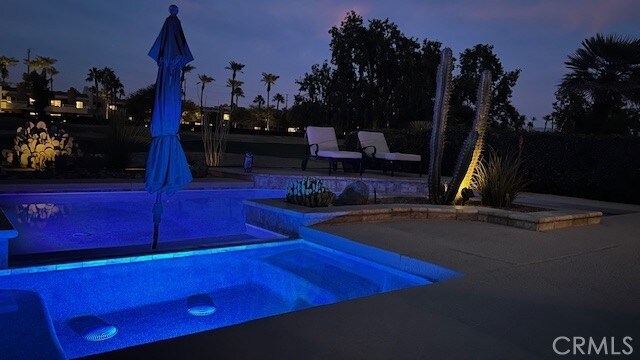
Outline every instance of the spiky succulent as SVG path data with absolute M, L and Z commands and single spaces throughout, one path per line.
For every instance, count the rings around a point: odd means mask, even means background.
M 334 193 L 329 190 L 320 179 L 306 177 L 304 178 L 290 183 L 287 188 L 286 199 L 289 203 L 311 207 L 324 207 L 328 206 L 332 203 L 335 196 Z

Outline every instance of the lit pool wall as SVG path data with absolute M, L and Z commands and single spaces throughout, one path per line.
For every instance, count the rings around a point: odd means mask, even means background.
M 56 193 L 46 194 L 0 194 L 0 207 L 7 216 L 6 224 L 15 226 L 18 232 L 17 238 L 9 241 L 9 251 L 14 255 L 140 245 L 150 244 L 153 226 L 152 207 L 156 197 L 145 192 L 119 192 Z M 170 197 L 163 197 L 164 212 L 160 226 L 160 243 L 196 239 L 202 239 L 241 234 L 247 231 L 243 201 L 247 199 L 282 197 L 285 192 L 276 190 L 234 189 L 230 190 L 191 190 L 181 191 Z
M 74 357 L 83 356 L 235 324 L 259 318 L 409 287 L 430 284 L 428 280 L 302 240 L 187 252 L 49 266 L 14 270 L 10 275 L 0 276 L 0 289 L 17 289 L 34 291 L 41 295 L 49 311 L 59 340 L 67 356 Z M 85 316 L 94 316 L 118 328 L 118 334 L 113 338 L 99 342 L 86 341 L 70 324 L 76 319 Z M 187 298 L 203 294 L 212 298 L 217 310 L 212 316 L 192 316 L 187 311 Z

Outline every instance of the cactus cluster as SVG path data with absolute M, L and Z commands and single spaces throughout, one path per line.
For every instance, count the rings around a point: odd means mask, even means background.
M 487 127 L 491 92 L 491 87 L 492 79 L 490 71 L 485 70 L 482 74 L 479 86 L 477 91 L 476 110 L 474 121 L 471 129 L 460 151 L 451 181 L 444 197 L 446 203 L 460 202 L 463 198 L 461 190 L 468 189 L 471 185 L 472 178 L 478 166 L 484 146 L 484 139 Z
M 430 147 L 429 177 L 428 186 L 430 203 L 435 204 L 440 204 L 442 199 L 441 172 L 441 160 L 444 147 L 444 135 L 449 107 L 449 102 L 451 91 L 451 81 L 453 66 L 452 52 L 450 48 L 445 48 L 442 52 L 440 61 L 437 72 L 436 87 L 436 91 Z
M 287 188 L 286 199 L 289 203 L 311 207 L 327 207 L 333 202 L 335 195 L 333 192 L 328 189 L 320 179 L 307 177 L 290 183 Z
M 462 200 L 461 191 L 470 186 L 473 175 L 478 165 L 484 144 L 484 137 L 487 126 L 487 120 L 491 98 L 491 73 L 487 70 L 483 71 L 480 83 L 477 92 L 476 113 L 472 128 L 459 154 L 452 179 L 445 191 L 441 185 L 441 161 L 444 145 L 444 134 L 446 126 L 451 88 L 451 74 L 453 67 L 453 62 L 450 48 L 445 48 L 442 53 L 437 75 L 437 84 L 430 149 L 429 186 L 429 201 L 433 204 L 451 204 Z
M 45 123 L 41 121 L 35 125 L 31 122 L 26 123 L 24 127 L 19 127 L 14 142 L 14 147 L 11 149 L 3 149 L 2 154 L 6 163 L 12 166 L 18 166 L 24 168 L 31 168 L 37 170 L 44 170 L 48 164 L 55 162 L 57 156 L 74 155 L 79 152 L 78 147 L 73 138 L 63 130 L 55 128 L 48 129 Z

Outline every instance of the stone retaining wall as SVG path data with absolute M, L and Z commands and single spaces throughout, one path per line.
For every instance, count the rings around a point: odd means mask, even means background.
M 364 176 L 360 178 L 356 177 L 326 176 L 320 176 L 323 183 L 334 192 L 342 192 L 346 186 L 358 180 L 362 181 L 368 185 L 372 194 L 374 190 L 379 194 L 404 194 L 408 195 L 423 194 L 427 194 L 428 191 L 426 178 L 395 178 L 391 177 L 385 178 L 374 178 Z M 289 175 L 267 174 L 250 174 L 252 180 L 255 188 L 268 189 L 286 189 L 287 185 L 292 181 L 302 179 L 305 175 Z
M 328 224 L 363 222 L 369 223 L 417 219 L 472 221 L 479 221 L 520 228 L 535 231 L 547 231 L 569 227 L 596 224 L 600 223 L 602 212 L 571 210 L 545 211 L 527 213 L 473 206 L 455 206 L 416 204 L 384 204 L 319 208 L 309 208 L 288 203 L 283 199 L 262 199 L 245 201 L 247 223 L 291 236 L 299 236 L 299 228 L 321 223 Z

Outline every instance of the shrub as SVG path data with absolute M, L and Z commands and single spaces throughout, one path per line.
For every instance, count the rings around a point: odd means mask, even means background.
M 637 189 L 640 179 L 640 136 L 586 135 L 545 132 L 520 132 L 489 129 L 485 139 L 486 144 L 494 149 L 500 155 L 514 154 L 518 152 L 520 140 L 522 137 L 522 170 L 528 180 L 527 191 L 611 201 L 640 204 L 640 193 Z M 429 156 L 429 146 L 430 131 L 420 131 L 381 129 L 387 138 L 391 151 L 421 154 L 423 162 L 423 169 L 427 169 Z M 442 174 L 446 176 L 452 174 L 456 159 L 456 155 L 463 143 L 469 129 L 449 127 L 445 133 L 445 150 L 442 161 Z M 349 151 L 357 148 L 357 133 L 350 133 L 345 139 L 345 146 Z M 398 171 L 418 171 L 416 164 L 408 163 L 399 163 Z
M 147 145 L 150 143 L 151 139 L 147 129 L 144 127 L 133 124 L 128 124 L 128 120 L 126 115 L 123 111 L 119 111 L 112 114 L 109 120 L 109 132 L 105 151 L 105 155 L 109 168 L 116 170 L 124 170 L 130 161 L 133 154 L 138 146 L 142 144 Z
M 309 207 L 327 207 L 332 203 L 335 196 L 323 183 L 321 180 L 307 177 L 290 183 L 287 189 L 286 198 L 287 202 L 298 205 L 301 205 Z
M 500 156 L 492 148 L 487 155 L 480 162 L 473 177 L 471 186 L 477 190 L 481 197 L 481 204 L 488 206 L 502 208 L 509 208 L 519 193 L 524 189 L 526 182 L 523 176 L 521 169 L 522 162 L 519 156 L 509 154 Z
M 40 170 L 44 170 L 55 162 L 58 157 L 63 157 L 67 160 L 80 152 L 77 145 L 71 136 L 63 130 L 54 126 L 49 129 L 44 122 L 40 121 L 35 125 L 31 122 L 27 122 L 24 127 L 19 127 L 14 142 L 14 147 L 11 149 L 4 149 L 2 153 L 5 162 L 10 166 Z

